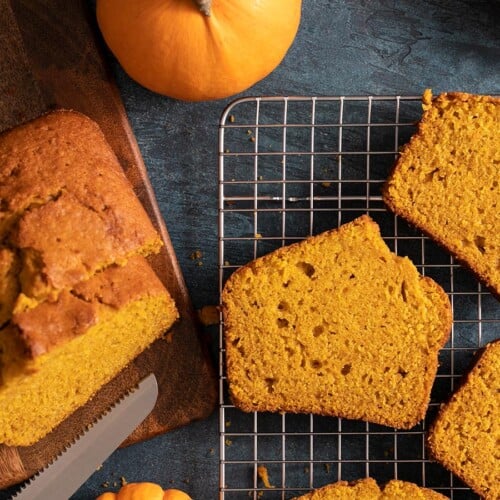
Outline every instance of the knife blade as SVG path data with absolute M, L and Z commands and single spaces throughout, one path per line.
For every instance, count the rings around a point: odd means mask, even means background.
M 67 500 L 96 470 L 148 415 L 155 405 L 158 394 L 158 387 L 155 375 L 151 374 L 140 382 L 137 388 L 129 393 L 116 403 L 87 430 L 70 445 L 44 469 L 35 475 L 17 494 L 13 496 L 11 500 Z

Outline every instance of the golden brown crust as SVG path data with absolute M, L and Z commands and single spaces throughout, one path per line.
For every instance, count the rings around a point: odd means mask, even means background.
M 163 285 L 145 259 L 139 255 L 129 260 L 124 267 L 113 265 L 89 279 L 76 285 L 71 291 L 63 290 L 54 301 L 45 301 L 33 307 L 14 313 L 11 323 L 17 327 L 17 331 L 26 353 L 29 357 L 33 358 L 50 351 L 55 347 L 71 340 L 76 337 L 85 333 L 87 329 L 98 322 L 102 304 L 117 310 L 130 303 L 145 297 L 163 294 L 167 293 Z
M 410 260 L 393 255 L 383 241 L 375 222 L 365 215 L 339 228 L 277 250 L 240 268 L 227 280 L 222 294 L 227 368 L 230 394 L 235 405 L 245 411 L 280 411 L 308 413 L 359 419 L 400 428 L 410 428 L 423 418 L 429 401 L 430 391 L 437 369 L 437 353 L 448 338 L 451 326 L 451 310 L 449 300 L 443 290 L 429 278 L 420 277 Z
M 18 249 L 24 261 L 22 292 L 31 297 L 44 298 L 89 277 L 97 271 L 114 262 L 124 261 L 134 253 L 146 254 L 158 251 L 162 243 L 98 126 L 88 118 L 76 112 L 59 110 L 0 135 L 0 241 L 6 241 Z
M 475 275 L 496 297 L 500 299 L 500 275 L 498 257 L 500 249 L 500 230 L 497 216 L 500 193 L 498 178 L 498 168 L 499 154 L 497 134 L 500 118 L 500 98 L 456 92 L 442 94 L 433 99 L 430 91 L 424 94 L 423 103 L 424 113 L 416 132 L 404 147 L 382 190 L 384 202 L 395 213 L 405 219 L 435 241 Z

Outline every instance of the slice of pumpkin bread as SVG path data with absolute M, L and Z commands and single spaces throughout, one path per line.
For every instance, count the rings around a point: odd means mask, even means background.
M 0 331 L 0 442 L 8 445 L 23 446 L 32 444 L 42 438 L 75 410 L 84 404 L 106 383 L 169 328 L 178 316 L 174 302 L 156 275 L 142 256 L 133 257 L 125 266 L 110 266 L 87 281 L 78 284 L 70 291 L 65 290 L 53 301 L 48 300 L 24 311 L 15 313 L 9 324 Z
M 371 478 L 366 478 L 355 482 L 339 481 L 335 483 L 324 486 L 309 493 L 291 500 L 401 500 L 405 499 L 410 500 L 445 500 L 447 497 L 431 489 L 420 487 L 413 483 L 399 480 L 392 480 L 383 487 L 379 487 L 375 480 Z
M 428 433 L 428 446 L 432 456 L 445 467 L 459 477 L 484 499 L 492 500 L 500 498 L 500 339 L 487 345 L 481 352 L 469 373 L 465 376 L 462 384 L 447 403 L 442 406 Z
M 447 295 L 434 281 L 420 275 L 409 259 L 392 254 L 381 237 L 377 224 L 366 215 L 350 223 L 295 244 L 281 248 L 240 268 L 226 282 L 222 295 L 228 382 L 233 404 L 245 411 L 304 412 L 358 419 L 399 428 L 412 428 L 425 414 L 438 364 L 438 351 L 448 338 L 451 325 L 451 309 Z
M 477 277 L 500 298 L 500 178 L 499 174 L 500 156 L 500 98 L 460 93 L 444 93 L 433 99 L 430 90 L 423 95 L 423 116 L 416 133 L 402 151 L 383 189 L 383 198 L 389 208 L 427 234 L 474 272 Z

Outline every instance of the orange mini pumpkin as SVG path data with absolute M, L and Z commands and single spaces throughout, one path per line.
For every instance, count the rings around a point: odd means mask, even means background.
M 191 498 L 185 493 L 180 490 L 174 489 L 163 490 L 162 487 L 157 484 L 148 482 L 140 482 L 136 483 L 129 483 L 123 486 L 117 493 L 107 492 L 99 496 L 96 500 L 191 500 Z
M 224 98 L 243 91 L 272 72 L 280 63 L 294 39 L 299 25 L 302 0 L 97 0 L 97 20 L 105 41 L 124 69 L 132 78 L 145 87 L 156 92 L 182 100 L 197 101 Z

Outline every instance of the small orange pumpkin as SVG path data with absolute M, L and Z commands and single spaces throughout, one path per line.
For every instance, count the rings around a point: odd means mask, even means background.
M 129 483 L 123 486 L 117 493 L 107 492 L 99 496 L 96 500 L 191 500 L 191 498 L 185 493 L 180 490 L 172 489 L 163 490 L 162 487 L 157 484 L 148 482 L 139 482 L 135 483 Z
M 224 98 L 243 91 L 272 72 L 280 63 L 294 39 L 300 22 L 301 0 L 97 0 L 97 20 L 105 41 L 124 69 L 132 78 L 145 87 L 156 92 L 182 100 L 197 101 Z

